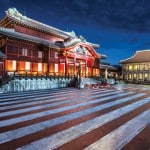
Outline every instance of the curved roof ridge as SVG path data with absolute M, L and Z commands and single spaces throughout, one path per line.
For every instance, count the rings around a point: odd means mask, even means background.
M 59 36 L 63 36 L 67 38 L 70 37 L 72 37 L 71 34 L 69 34 L 66 32 L 57 28 L 51 26 L 40 22 L 36 20 L 30 18 L 21 14 L 16 8 L 10 8 L 6 11 L 5 12 L 7 17 L 12 18 L 10 19 L 15 19 L 15 21 L 19 21 L 19 22 L 27 25 L 30 26 L 32 25 L 33 26 L 36 28 L 43 29 L 41 30 L 46 30 L 47 32 L 54 31 L 52 32 L 57 32 L 61 34 L 64 34 Z M 46 29 L 41 28 L 43 27 Z
M 150 51 L 150 49 L 145 49 L 147 50 L 138 50 L 135 52 L 139 52 Z
M 126 59 L 120 61 L 120 63 L 124 63 L 139 62 L 149 62 L 150 60 L 150 50 L 139 50 L 137 51 L 136 51 L 134 55 Z

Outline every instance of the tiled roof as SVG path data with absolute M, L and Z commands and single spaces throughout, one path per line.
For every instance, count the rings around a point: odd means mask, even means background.
M 63 43 L 57 43 L 47 40 L 37 37 L 21 33 L 17 32 L 13 29 L 11 29 L 0 27 L 0 36 L 2 35 L 4 36 L 13 37 L 15 38 L 24 40 L 33 42 L 37 43 L 42 44 L 51 48 L 53 48 L 59 50 L 59 49 L 64 47 Z M 103 55 L 98 53 L 92 48 L 94 52 L 98 57 L 102 58 L 106 58 L 106 55 Z M 83 42 L 81 42 L 77 41 L 80 43 L 77 43 L 74 45 L 79 44 Z M 89 44 L 87 43 L 83 43 L 83 44 L 87 45 L 85 44 Z
M 85 38 L 81 36 L 78 37 L 73 31 L 71 32 L 66 32 L 53 27 L 42 23 L 35 20 L 29 18 L 23 15 L 19 12 L 18 12 L 16 8 L 10 8 L 6 11 L 6 15 L 4 19 L 0 21 L 0 25 L 4 23 L 5 23 L 5 19 L 10 18 L 10 20 L 21 24 L 26 25 L 33 28 L 39 29 L 39 30 L 54 34 L 55 35 L 57 35 L 65 39 L 67 39 L 67 42 L 58 43 L 60 42 L 58 41 L 54 42 L 37 37 L 17 32 L 13 29 L 9 29 L 1 27 L 0 28 L 0 34 L 3 35 L 13 37 L 20 39 L 27 40 L 25 41 L 30 41 L 42 44 L 48 46 L 52 48 L 58 49 L 66 47 L 70 47 L 75 45 L 78 44 L 83 43 L 92 47 L 92 49 L 97 56 L 101 58 L 106 58 L 106 56 L 101 54 L 97 53 L 94 48 L 99 48 L 99 46 L 100 45 L 88 42 L 87 42 Z M 69 38 L 69 42 L 68 40 Z
M 100 69 L 107 69 L 105 68 L 112 70 L 117 70 L 117 69 L 110 65 L 106 65 L 100 64 Z
M 101 57 L 99 58 L 103 59 L 106 59 L 107 57 L 107 55 L 101 54 L 100 53 Z
M 52 48 L 58 49 L 60 48 L 56 45 L 55 44 L 55 43 L 48 40 L 43 39 L 38 37 L 36 37 L 29 35 L 17 32 L 12 29 L 11 29 L 0 27 L 0 35 L 4 35 L 16 38 L 21 39 L 28 41 L 30 41 L 45 45 Z
M 121 64 L 132 63 L 137 63 L 146 62 L 150 62 L 150 50 L 142 50 L 140 51 L 136 51 L 136 53 L 131 57 L 127 59 L 123 60 L 120 61 Z
M 6 17 L 10 18 L 12 20 L 21 24 L 26 25 L 33 28 L 33 27 L 40 30 L 57 35 L 65 39 L 69 39 L 67 38 L 73 39 L 78 38 L 75 33 L 74 31 L 70 32 L 67 32 L 56 28 L 45 24 L 35 20 L 27 17 L 23 15 L 15 8 L 9 8 L 6 12 Z M 95 43 L 86 42 L 89 44 L 94 48 L 98 48 L 100 46 L 97 44 L 93 44 Z
M 6 12 L 6 16 L 12 20 L 19 23 L 26 25 L 30 27 L 34 27 L 35 28 L 46 32 L 51 33 L 55 35 L 57 35 L 66 39 L 72 37 L 71 34 L 66 34 L 68 33 L 64 31 L 51 26 L 45 24 L 35 20 L 27 17 L 23 15 L 19 12 L 18 11 L 16 8 L 9 8 Z

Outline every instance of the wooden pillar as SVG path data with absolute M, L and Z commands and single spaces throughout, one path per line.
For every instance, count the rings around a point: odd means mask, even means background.
M 34 50 L 33 46 L 34 48 L 33 43 L 31 43 L 32 47 L 31 45 L 32 48 L 31 51 L 30 64 L 30 73 L 33 74 L 33 48 Z
M 68 74 L 68 61 L 67 56 L 69 55 L 68 51 L 65 50 L 63 53 L 63 56 L 65 56 L 65 76 L 69 75 Z
M 65 76 L 69 75 L 68 74 L 68 66 L 67 55 L 65 58 Z
M 87 58 L 86 56 L 85 67 L 85 79 L 87 76 Z
M 74 57 L 74 75 L 76 75 L 76 59 Z
M 134 74 L 132 70 L 131 75 L 131 79 L 133 82 L 134 76 Z
M 50 48 L 48 48 L 48 53 L 47 66 L 47 73 L 49 76 L 49 69 L 50 65 L 49 65 L 50 53 Z
M 91 75 L 93 78 L 93 65 L 91 68 Z
M 19 59 L 18 61 L 19 57 L 19 39 L 17 42 L 17 47 L 18 45 L 17 49 L 18 53 L 17 51 L 17 58 L 16 62 L 17 60 L 16 65 L 17 65 L 16 68 L 17 74 L 19 70 L 19 61 L 18 63 Z
M 5 54 L 7 57 L 7 39 L 9 38 L 6 38 L 5 41 Z M 7 66 L 6 61 L 8 59 L 5 59 L 4 62 L 4 76 L 6 73 L 6 66 L 7 68 L 6 64 Z
M 105 72 L 105 79 L 108 79 L 108 69 L 106 67 Z

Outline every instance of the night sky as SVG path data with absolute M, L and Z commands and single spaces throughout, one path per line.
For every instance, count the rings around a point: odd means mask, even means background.
M 127 58 L 133 55 L 136 50 L 150 49 L 150 0 L 34 0 L 34 2 L 30 0 L 0 0 L 0 18 L 4 17 L 4 12 L 9 8 L 15 7 L 18 11 L 30 18 L 37 20 L 44 23 L 66 31 L 74 31 L 77 35 L 81 35 L 86 38 L 86 40 L 93 43 L 100 44 L 100 48 L 96 51 L 103 54 L 109 57 L 103 61 L 113 64 L 118 64 L 120 60 Z

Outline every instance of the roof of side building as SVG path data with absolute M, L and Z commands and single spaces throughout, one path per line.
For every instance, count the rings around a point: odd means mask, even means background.
M 150 50 L 143 50 L 139 51 L 135 51 L 137 52 L 131 57 L 120 61 L 121 64 L 134 63 L 135 63 L 150 62 Z

